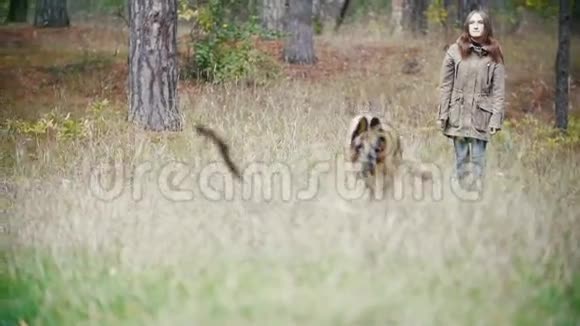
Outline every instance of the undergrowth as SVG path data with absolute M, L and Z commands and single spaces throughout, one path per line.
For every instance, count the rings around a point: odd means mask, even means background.
M 205 81 L 214 82 L 245 80 L 259 81 L 277 77 L 280 69 L 275 59 L 267 55 L 255 47 L 255 42 L 257 38 L 275 35 L 265 31 L 260 27 L 258 17 L 252 17 L 248 22 L 238 23 L 229 21 L 224 13 L 226 4 L 224 0 L 211 0 L 206 4 L 201 6 L 194 11 L 186 5 L 182 4 L 179 15 L 186 20 L 191 20 L 195 22 L 191 35 L 191 42 L 194 54 L 182 75 L 187 78 L 199 78 Z

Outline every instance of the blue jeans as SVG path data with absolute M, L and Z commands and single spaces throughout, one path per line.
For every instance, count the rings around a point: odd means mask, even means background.
M 464 180 L 468 173 L 468 166 L 470 162 L 473 166 L 473 174 L 476 179 L 482 179 L 485 173 L 485 153 L 487 141 L 485 141 L 473 138 L 457 137 L 453 137 L 456 159 L 455 170 L 455 174 L 459 181 Z

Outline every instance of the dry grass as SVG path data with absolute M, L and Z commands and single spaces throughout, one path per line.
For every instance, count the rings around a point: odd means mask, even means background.
M 25 320 L 30 324 L 191 324 L 289 324 L 336 325 L 402 324 L 407 325 L 528 324 L 573 323 L 577 316 L 580 229 L 578 191 L 580 184 L 576 152 L 566 151 L 534 153 L 527 146 L 526 138 L 508 129 L 490 145 L 487 183 L 483 198 L 473 201 L 452 192 L 448 180 L 453 160 L 450 143 L 432 127 L 437 94 L 436 87 L 441 50 L 430 42 L 409 44 L 420 48 L 416 55 L 423 67 L 421 74 L 410 77 L 399 72 L 403 56 L 393 55 L 387 65 L 380 60 L 363 73 L 355 71 L 330 80 L 280 80 L 258 89 L 233 85 L 181 89 L 181 106 L 187 122 L 186 130 L 178 135 L 152 135 L 133 130 L 123 122 L 123 107 L 113 101 L 97 136 L 40 146 L 35 161 L 21 162 L 10 175 L 18 190 L 6 225 L 12 250 L 6 255 L 8 272 L 1 282 L 10 295 L 0 320 Z M 364 198 L 349 200 L 343 196 L 345 184 L 338 169 L 348 120 L 370 100 L 402 129 L 407 158 L 422 159 L 440 168 L 441 199 L 414 200 L 408 179 L 405 198 L 387 200 L 369 205 Z M 259 163 L 277 165 L 290 179 L 273 178 L 270 186 L 248 179 L 244 185 L 233 183 L 233 198 L 224 199 L 225 187 L 219 176 L 229 179 L 214 147 L 196 135 L 191 125 L 199 121 L 219 131 L 232 146 L 232 155 L 244 167 Z M 90 175 L 91 167 L 109 176 L 110 185 L 120 186 L 120 192 L 98 188 Z M 513 71 L 521 71 L 540 60 L 549 66 L 551 60 L 539 56 L 524 62 L 513 61 Z M 103 164 L 118 158 L 125 171 L 116 175 Z M 298 199 L 301 190 L 319 185 L 309 199 Z M 318 168 L 329 167 L 317 180 L 310 175 Z M 530 170 L 529 161 L 542 162 L 543 169 Z M 268 201 L 258 190 L 273 191 L 274 198 Z M 282 199 L 279 189 L 291 190 L 289 200 Z M 110 200 L 98 199 L 105 194 L 114 195 Z M 251 191 L 251 197 L 243 199 L 244 190 Z M 213 165 L 217 174 L 208 180 Z M 267 183 L 271 174 L 259 179 Z M 325 36 L 330 44 L 337 41 Z

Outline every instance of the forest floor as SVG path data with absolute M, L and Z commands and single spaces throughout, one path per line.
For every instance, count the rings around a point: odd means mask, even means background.
M 55 88 L 75 88 L 76 84 L 89 85 L 93 82 L 102 84 L 70 92 L 71 100 L 81 107 L 87 105 L 96 96 L 105 96 L 110 99 L 124 101 L 126 96 L 126 79 L 127 73 L 126 56 L 127 32 L 118 32 L 119 27 L 113 28 L 92 25 L 76 26 L 64 29 L 36 29 L 28 25 L 0 26 L 0 87 L 2 91 L 0 116 L 12 117 L 44 112 L 38 106 L 46 106 L 59 101 Z M 266 41 L 262 40 L 256 42 L 257 47 L 276 59 L 285 77 L 313 82 L 320 82 L 340 78 L 366 78 L 370 76 L 400 80 L 402 85 L 425 76 L 425 60 L 442 59 L 445 42 L 439 40 L 386 41 L 380 36 L 360 37 L 361 30 L 337 36 L 320 36 L 315 43 L 318 62 L 313 66 L 301 66 L 285 64 L 281 58 L 283 43 L 279 40 Z M 545 59 L 548 54 L 555 55 L 555 47 L 544 47 L 525 61 L 520 58 L 527 49 L 518 49 L 518 45 L 524 46 L 523 41 L 508 37 L 509 45 L 505 48 L 507 64 L 506 99 L 506 119 L 518 119 L 531 114 L 548 123 L 553 121 L 554 85 L 551 62 Z M 570 92 L 571 116 L 578 115 L 580 100 L 580 63 L 577 55 L 578 47 L 573 41 Z M 391 70 L 379 68 L 386 66 L 404 66 L 418 62 L 418 72 L 406 74 L 387 75 Z M 187 47 L 188 37 L 186 28 L 181 28 L 180 51 L 182 59 L 192 54 Z M 179 86 L 190 92 L 203 87 L 204 83 L 189 80 Z M 554 45 L 554 37 L 543 35 Z
M 565 139 L 553 133 L 555 28 L 542 26 L 528 35 L 500 35 L 506 59 L 506 126 L 489 144 L 485 190 L 480 195 L 458 191 L 451 182 L 453 146 L 435 127 L 439 72 L 445 44 L 453 40 L 437 36 L 406 40 L 386 37 L 383 29 L 371 23 L 344 27 L 339 34 L 323 33 L 314 40 L 319 63 L 313 66 L 293 66 L 282 63 L 280 40 L 256 42 L 282 67 L 279 78 L 256 83 L 208 84 L 194 80 L 179 81 L 180 108 L 187 122 L 182 133 L 158 134 L 139 131 L 127 123 L 127 29 L 109 24 L 77 24 L 67 29 L 34 29 L 25 25 L 0 26 L 0 196 L 0 219 L 2 270 L 0 279 L 0 325 L 157 325 L 161 324 L 244 325 L 477 324 L 520 325 L 577 324 L 580 317 L 580 170 L 576 167 L 580 156 L 580 39 L 572 40 L 572 53 L 569 136 Z M 436 181 L 420 186 L 403 177 L 397 197 L 369 203 L 350 180 L 343 163 L 345 133 L 353 115 L 370 107 L 401 129 L 405 159 L 420 160 L 434 169 Z M 192 126 L 199 121 L 218 131 L 231 146 L 231 154 L 246 172 L 264 171 L 238 184 L 224 171 L 217 151 L 197 135 Z M 188 58 L 187 29 L 180 29 L 180 59 Z

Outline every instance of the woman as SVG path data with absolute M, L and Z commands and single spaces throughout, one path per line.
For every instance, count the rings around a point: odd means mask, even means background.
M 467 173 L 467 163 L 473 163 L 476 181 L 484 176 L 486 146 L 492 135 L 502 128 L 504 116 L 504 84 L 505 74 L 503 56 L 500 45 L 494 38 L 489 16 L 481 10 L 475 10 L 468 14 L 462 33 L 455 43 L 450 46 L 446 52 L 441 69 L 440 98 L 438 114 L 438 124 L 445 135 L 453 140 L 455 151 L 455 170 L 457 178 L 463 186 Z

